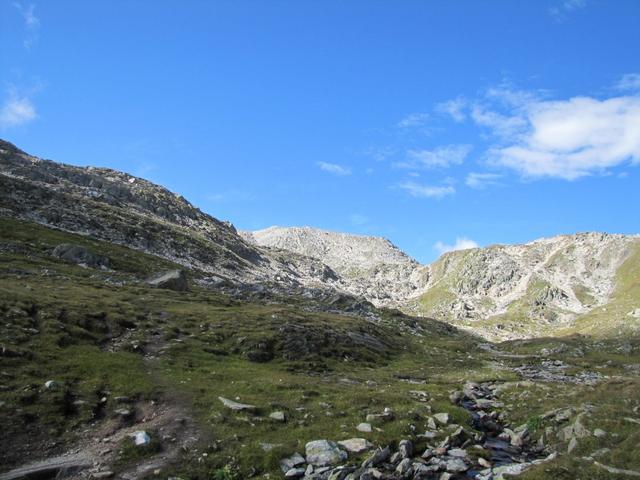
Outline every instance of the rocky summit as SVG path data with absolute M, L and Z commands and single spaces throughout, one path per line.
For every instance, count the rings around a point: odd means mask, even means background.
M 635 236 L 583 233 L 538 240 L 522 245 L 498 245 L 446 253 L 431 265 L 421 265 L 385 239 L 300 228 L 275 227 L 246 233 L 199 210 L 184 198 L 146 180 L 109 169 L 65 165 L 33 157 L 7 142 L 0 142 L 0 480 L 35 478 L 221 480 L 292 478 L 306 480 L 477 480 L 616 479 L 640 476 L 640 332 L 640 239 Z

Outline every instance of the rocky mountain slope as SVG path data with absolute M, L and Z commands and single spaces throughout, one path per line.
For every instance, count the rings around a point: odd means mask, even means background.
M 244 240 L 230 223 L 222 222 L 199 210 L 182 197 L 146 180 L 106 168 L 80 167 L 62 164 L 29 155 L 7 142 L 0 140 L 0 216 L 27 220 L 137 249 L 206 273 L 212 282 L 226 281 L 243 284 L 264 284 L 300 292 L 310 289 L 342 290 L 338 277 L 324 263 L 309 257 L 290 253 L 268 252 Z
M 384 238 L 325 231 L 309 227 L 279 227 L 275 226 L 263 230 L 240 233 L 246 240 L 260 246 L 293 252 L 321 260 L 344 279 L 344 287 L 351 293 L 363 296 L 376 305 L 389 305 L 396 304 L 414 295 L 426 285 L 421 265 Z
M 447 253 L 427 268 L 428 281 L 425 292 L 407 302 L 407 310 L 444 319 L 501 338 L 509 338 L 544 335 L 556 329 L 570 327 L 579 317 L 599 308 L 605 308 L 618 299 L 614 296 L 617 287 L 624 288 L 626 280 L 621 269 L 639 265 L 640 237 L 595 233 L 584 233 L 537 240 L 523 245 L 501 245 Z M 640 305 L 640 295 L 636 294 L 635 301 L 628 305 L 630 313 Z M 617 319 L 609 319 L 611 325 L 618 324 Z
M 542 239 L 522 245 L 501 245 L 448 253 L 429 266 L 421 265 L 385 239 L 324 231 L 308 227 L 294 228 L 273 227 L 255 232 L 237 232 L 233 225 L 218 220 L 194 207 L 184 198 L 146 180 L 110 169 L 64 165 L 30 156 L 9 143 L 0 141 L 0 217 L 21 219 L 133 248 L 199 271 L 202 284 L 229 284 L 258 291 L 275 291 L 289 295 L 340 303 L 344 295 L 365 299 L 375 305 L 399 308 L 408 313 L 432 317 L 467 328 L 490 338 L 513 338 L 575 332 L 606 332 L 614 328 L 640 329 L 640 295 L 634 279 L 640 268 L 640 237 L 589 233 Z

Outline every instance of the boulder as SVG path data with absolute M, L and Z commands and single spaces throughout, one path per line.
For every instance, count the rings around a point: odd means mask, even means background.
M 187 276 L 185 270 L 170 270 L 156 275 L 148 280 L 147 283 L 154 287 L 168 289 L 176 291 L 186 291 L 189 289 Z
M 326 440 L 316 440 L 307 443 L 305 447 L 306 457 L 307 463 L 320 467 L 334 465 L 338 464 L 346 460 L 348 456 L 346 452 L 340 449 L 340 447 L 334 442 Z
M 227 399 L 223 397 L 217 397 L 222 402 L 224 406 L 232 410 L 237 411 L 248 411 L 252 412 L 257 409 L 254 405 L 244 404 L 231 400 Z
M 350 453 L 358 454 L 373 448 L 373 444 L 367 440 L 363 438 L 352 438 L 347 440 L 339 441 L 338 444 Z
M 450 422 L 450 417 L 448 413 L 437 413 L 433 415 L 433 417 L 436 421 L 442 425 L 446 425 Z
M 109 268 L 110 263 L 108 258 L 97 254 L 82 246 L 70 244 L 60 244 L 54 248 L 52 255 L 55 257 L 67 262 L 94 268 Z

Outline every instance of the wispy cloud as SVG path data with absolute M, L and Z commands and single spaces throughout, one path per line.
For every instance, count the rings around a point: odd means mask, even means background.
M 567 15 L 571 14 L 571 13 L 584 8 L 587 6 L 587 0 L 561 0 L 556 4 L 550 7 L 548 11 L 551 16 L 558 21 L 561 21 L 565 19 Z
M 466 114 L 465 110 L 467 106 L 467 100 L 462 97 L 458 97 L 458 98 L 443 102 L 439 103 L 435 107 L 436 112 L 450 116 L 454 121 L 459 122 L 463 122 L 466 118 Z
M 398 122 L 397 126 L 401 128 L 405 128 L 420 127 L 426 124 L 430 117 L 429 113 L 413 113 L 408 115 L 403 118 Z
M 455 193 L 455 188 L 451 185 L 441 186 L 425 185 L 410 181 L 399 184 L 399 188 L 403 189 L 411 196 L 419 198 L 432 198 L 439 199 Z
M 483 189 L 498 184 L 499 180 L 502 176 L 501 174 L 491 173 L 482 173 L 472 172 L 467 175 L 465 180 L 465 184 L 470 187 L 476 189 Z
M 462 164 L 472 149 L 471 145 L 445 145 L 432 150 L 408 150 L 407 155 L 409 163 L 401 163 L 396 166 L 414 168 L 418 167 L 435 168 L 446 168 L 453 165 Z
M 640 92 L 640 74 L 636 73 L 630 73 L 622 76 L 615 86 L 617 90 L 628 92 Z
M 480 247 L 476 242 L 468 238 L 464 237 L 458 237 L 453 245 L 449 245 L 439 241 L 434 244 L 434 249 L 441 255 L 448 252 L 476 248 Z
M 12 88 L 8 93 L 7 97 L 0 110 L 0 128 L 7 128 L 21 126 L 26 124 L 36 119 L 37 115 L 35 106 L 29 96 L 24 95 L 20 95 Z
M 39 36 L 39 32 L 41 24 L 39 19 L 35 14 L 35 5 L 32 3 L 28 4 L 24 4 L 21 2 L 14 2 L 13 4 L 23 18 L 26 31 L 26 37 L 23 43 L 24 47 L 29 50 L 37 43 Z
M 352 173 L 350 168 L 337 164 L 325 162 L 320 161 L 315 164 L 322 170 L 329 173 L 340 176 L 346 176 Z

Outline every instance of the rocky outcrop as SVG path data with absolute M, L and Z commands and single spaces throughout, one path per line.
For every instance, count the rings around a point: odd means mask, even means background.
M 524 323 L 520 335 L 507 328 L 503 332 L 493 331 L 493 336 L 508 338 L 536 335 L 536 326 L 563 327 L 571 324 L 574 319 L 608 303 L 614 291 L 618 278 L 618 270 L 640 245 L 639 237 L 599 233 L 581 233 L 538 240 L 522 245 L 499 245 L 447 253 L 427 268 L 428 281 L 424 292 L 408 302 L 408 311 L 473 327 L 476 321 L 492 319 L 497 326 L 514 318 Z
M 395 305 L 421 291 L 426 284 L 422 266 L 416 261 L 403 252 L 385 238 L 332 232 L 309 227 L 278 227 L 274 226 L 263 230 L 239 233 L 249 242 L 275 250 L 290 251 L 320 260 L 338 274 L 343 282 L 345 290 L 355 295 L 362 296 L 377 306 Z

